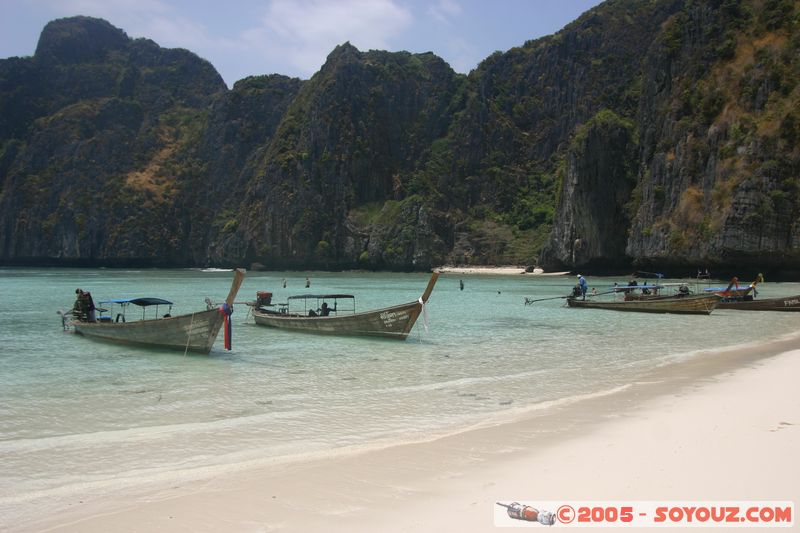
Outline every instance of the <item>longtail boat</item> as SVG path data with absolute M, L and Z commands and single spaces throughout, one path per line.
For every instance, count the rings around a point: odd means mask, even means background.
M 108 310 L 99 308 L 100 316 L 95 319 L 91 314 L 81 312 L 73 310 L 71 323 L 76 333 L 89 337 L 125 344 L 168 348 L 209 354 L 221 327 L 224 323 L 229 327 L 233 303 L 246 273 L 243 269 L 236 269 L 231 287 L 224 305 L 216 306 L 206 299 L 207 309 L 187 314 L 172 317 L 170 313 L 172 302 L 158 298 L 134 298 L 103 301 L 98 304 L 119 305 L 121 310 L 116 316 L 103 316 Z M 138 320 L 131 320 L 130 313 L 124 313 L 132 305 L 142 309 L 142 318 Z M 158 317 L 158 306 L 169 306 L 167 314 Z M 146 312 L 155 308 L 155 317 L 146 318 Z M 229 331 L 226 327 L 226 340 L 229 341 Z M 230 349 L 230 342 L 226 342 L 226 348 Z
M 718 304 L 718 308 L 725 309 L 748 310 L 773 311 L 800 311 L 800 295 L 790 296 L 791 297 L 754 299 L 754 298 L 735 300 L 724 299 Z
M 685 296 L 652 297 L 643 299 L 605 300 L 587 299 L 585 300 L 573 297 L 567 298 L 568 307 L 615 310 L 620 311 L 656 313 L 695 314 L 710 314 L 718 304 L 721 298 L 717 295 L 689 295 Z
M 761 279 L 763 279 L 760 273 L 756 280 L 748 285 L 739 285 L 738 277 L 733 277 L 728 286 L 724 288 L 720 287 L 712 287 L 703 289 L 707 293 L 712 293 L 721 296 L 724 300 L 729 300 L 733 301 L 738 300 L 742 300 L 752 298 L 752 294 L 755 294 L 755 290 L 756 286 Z
M 256 324 L 264 326 L 321 334 L 386 337 L 401 340 L 405 340 L 424 308 L 439 276 L 439 272 L 434 272 L 431 277 L 425 290 L 420 298 L 415 301 L 371 311 L 355 312 L 355 296 L 343 294 L 308 294 L 290 297 L 285 305 L 280 303 L 277 310 L 268 309 L 272 304 L 261 299 L 264 305 L 255 304 L 252 313 Z M 304 313 L 289 310 L 290 302 L 298 303 L 303 301 Z M 342 302 L 352 302 L 352 306 L 343 311 L 338 304 Z M 328 308 L 328 301 L 333 301 L 334 308 Z M 309 302 L 314 302 L 311 309 L 306 311 Z M 322 302 L 322 308 L 317 307 L 317 302 Z M 266 295 L 271 293 L 260 293 L 259 296 Z

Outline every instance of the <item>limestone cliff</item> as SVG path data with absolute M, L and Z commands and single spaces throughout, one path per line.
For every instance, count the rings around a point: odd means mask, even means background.
M 0 257 L 5 263 L 114 265 L 135 264 L 171 265 L 185 262 L 192 245 L 190 236 L 195 197 L 192 192 L 204 187 L 202 172 L 183 158 L 205 126 L 208 105 L 225 89 L 223 81 L 210 64 L 185 50 L 163 50 L 149 40 L 132 40 L 105 21 L 84 17 L 52 21 L 43 31 L 34 57 L 5 59 L 0 67 L 0 115 L 4 120 L 0 134 Z
M 636 150 L 630 152 L 625 165 L 634 170 L 636 187 L 631 189 L 627 181 L 617 189 L 618 196 L 599 213 L 585 205 L 586 188 L 590 188 L 592 200 L 603 194 L 592 186 L 592 175 L 580 172 L 581 161 L 569 154 L 556 226 L 541 258 L 546 267 L 597 269 L 629 262 L 642 267 L 687 272 L 696 267 L 709 267 L 717 271 L 753 273 L 765 269 L 786 274 L 798 271 L 798 208 L 800 204 L 797 176 L 800 158 L 796 134 L 800 38 L 797 21 L 798 6 L 791 2 L 687 2 L 668 15 L 637 63 L 640 72 L 630 80 L 638 86 L 637 110 L 627 115 L 634 121 Z M 589 243 L 582 237 L 590 226 L 601 232 L 624 213 L 629 221 L 617 229 L 625 234 L 624 253 L 617 239 L 595 235 Z M 586 153 L 609 149 L 600 139 Z M 610 180 L 616 173 L 610 168 L 601 172 Z M 599 237 L 606 250 L 593 242 Z
M 321 70 L 306 81 L 276 75 L 247 77 L 229 90 L 210 64 L 188 51 L 165 49 L 146 39 L 132 39 L 105 21 L 84 17 L 55 20 L 44 28 L 34 57 L 0 59 L 0 264 L 167 265 L 171 266 L 261 264 L 271 268 L 353 268 L 425 269 L 442 262 L 540 264 L 546 268 L 612 271 L 648 267 L 682 274 L 700 266 L 745 275 L 752 269 L 774 273 L 800 272 L 800 22 L 800 5 L 790 0 L 651 1 L 607 0 L 555 34 L 488 57 L 469 76 L 459 75 L 432 53 L 360 51 L 346 42 L 333 50 Z

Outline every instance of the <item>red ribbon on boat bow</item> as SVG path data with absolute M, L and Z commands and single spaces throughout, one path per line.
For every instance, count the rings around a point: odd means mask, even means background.
M 226 350 L 231 350 L 232 340 L 232 321 L 230 317 L 232 315 L 233 309 L 229 304 L 225 303 L 218 308 L 224 319 L 224 346 Z

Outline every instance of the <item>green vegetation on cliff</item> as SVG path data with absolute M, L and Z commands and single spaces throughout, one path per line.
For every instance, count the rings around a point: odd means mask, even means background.
M 468 76 L 457 74 L 436 55 L 358 50 L 347 42 L 335 48 L 320 71 L 307 82 L 278 75 L 246 77 L 229 91 L 211 65 L 186 50 L 167 50 L 146 39 L 132 39 L 103 20 L 80 17 L 56 20 L 45 26 L 35 56 L 0 60 L 0 262 L 187 265 L 259 263 L 272 267 L 424 269 L 443 262 L 541 264 L 549 268 L 621 269 L 634 263 L 721 266 L 761 261 L 764 268 L 800 268 L 800 59 L 800 6 L 789 0 L 731 1 L 655 0 L 651 2 L 608 0 L 555 34 L 488 57 Z

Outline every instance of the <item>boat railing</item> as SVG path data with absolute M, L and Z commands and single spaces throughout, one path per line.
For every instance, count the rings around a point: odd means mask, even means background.
M 141 320 L 147 320 L 150 313 L 150 319 L 171 317 L 173 303 L 169 301 L 158 298 L 135 298 L 131 299 L 117 299 L 98 302 L 101 305 L 107 304 L 109 308 L 99 307 L 96 310 L 98 314 L 97 321 L 102 323 L 117 322 L 126 323 L 128 310 L 131 304 L 135 305 L 141 308 L 142 312 Z M 158 313 L 160 307 L 168 306 L 167 312 L 162 316 Z M 115 314 L 114 305 L 119 306 Z
M 609 290 L 614 293 L 615 299 L 620 296 L 628 300 L 632 299 L 653 298 L 670 298 L 686 296 L 697 293 L 697 291 L 690 288 L 689 283 L 681 282 L 675 283 L 653 283 L 635 284 L 629 283 L 624 285 L 620 284 L 616 284 Z
M 281 314 L 296 314 L 306 316 L 328 316 L 332 315 L 336 316 L 343 313 L 355 314 L 356 310 L 355 303 L 355 296 L 346 294 L 305 294 L 287 297 L 287 302 L 277 304 L 278 310 Z M 302 311 L 300 304 L 302 301 Z M 333 305 L 331 308 L 331 301 Z

